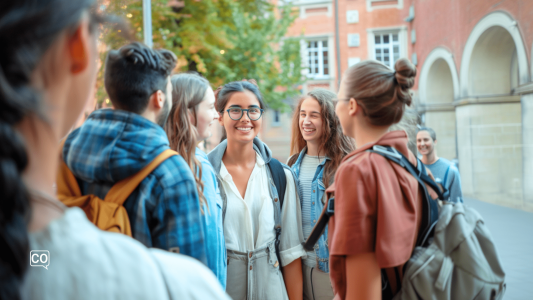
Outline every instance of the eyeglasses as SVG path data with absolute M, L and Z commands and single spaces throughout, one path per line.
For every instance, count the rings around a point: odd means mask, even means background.
M 352 98 L 340 98 L 342 99 L 335 98 L 337 99 L 332 99 L 332 101 L 335 105 L 336 104 L 340 101 L 348 101 Z
M 241 119 L 243 115 L 243 112 L 246 111 L 248 118 L 253 121 L 260 119 L 264 110 L 259 108 L 255 108 L 243 109 L 239 107 L 232 107 L 226 110 L 229 116 L 232 120 L 237 121 Z

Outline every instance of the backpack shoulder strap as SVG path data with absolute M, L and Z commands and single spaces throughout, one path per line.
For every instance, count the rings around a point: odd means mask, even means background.
M 76 178 L 65 162 L 62 153 L 66 139 L 63 139 L 60 144 L 59 151 L 59 164 L 57 176 L 56 181 L 56 193 L 59 200 L 63 202 L 74 197 L 78 198 L 82 196 L 80 188 Z
M 278 196 L 280 203 L 280 208 L 283 207 L 284 198 L 287 182 L 287 181 L 283 166 L 277 159 L 273 158 L 272 158 L 268 164 L 269 167 L 271 171 L 272 177 L 273 180 L 277 190 Z
M 122 205 L 130 195 L 145 178 L 150 174 L 164 161 L 174 155 L 178 155 L 178 152 L 168 149 L 161 153 L 151 162 L 142 169 L 137 173 L 118 182 L 110 189 L 103 201 L 115 203 Z
M 438 194 L 439 199 L 445 199 L 437 185 L 429 176 L 422 162 L 417 159 L 417 165 L 416 167 L 401 153 L 394 148 L 389 146 L 374 145 L 372 149 L 366 151 L 378 154 L 399 165 L 409 172 L 418 182 L 420 187 L 423 189 L 423 210 L 421 224 L 416 244 L 416 246 L 422 246 L 426 244 L 433 231 L 438 219 L 438 205 L 435 200 L 432 199 L 427 191 L 426 184 Z

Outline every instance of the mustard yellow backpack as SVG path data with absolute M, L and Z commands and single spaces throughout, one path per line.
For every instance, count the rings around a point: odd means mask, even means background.
M 84 210 L 89 220 L 99 228 L 106 231 L 122 233 L 132 237 L 130 222 L 125 208 L 123 204 L 129 196 L 144 179 L 158 166 L 164 161 L 171 156 L 178 155 L 176 151 L 168 149 L 160 154 L 150 163 L 137 173 L 118 182 L 111 188 L 103 200 L 94 195 L 82 195 L 80 188 L 75 177 L 61 157 L 56 183 L 57 187 L 57 198 L 68 207 L 79 207 Z M 63 144 L 60 148 L 63 149 Z

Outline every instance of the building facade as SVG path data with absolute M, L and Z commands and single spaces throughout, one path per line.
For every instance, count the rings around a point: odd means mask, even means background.
M 504 1 L 490 0 L 474 0 L 468 1 L 448 0 L 444 1 L 414 1 L 415 18 L 412 22 L 417 39 L 411 50 L 419 57 L 419 70 L 418 85 L 419 103 L 418 110 L 425 124 L 434 128 L 439 136 L 439 151 L 444 157 L 458 157 L 464 194 L 481 200 L 527 210 L 533 210 L 533 84 L 531 80 L 531 55 L 533 39 L 533 1 L 523 0 Z
M 418 68 L 417 82 L 413 90 L 416 102 L 413 108 L 418 112 L 421 125 L 433 127 L 437 133 L 437 149 L 439 156 L 449 159 L 458 159 L 464 194 L 468 197 L 521 209 L 533 211 L 533 84 L 531 76 L 533 69 L 533 22 L 533 1 L 527 0 L 394 0 L 294 0 L 290 2 L 300 14 L 287 36 L 301 38 L 303 63 L 307 66 L 307 80 L 301 89 L 303 93 L 321 86 L 336 92 L 342 74 L 350 66 L 362 60 L 376 59 L 392 67 L 399 57 L 409 58 Z M 278 157 L 289 151 L 289 136 L 284 147 L 276 147 Z M 280 131 L 288 135 L 290 127 Z M 281 119 L 291 117 L 285 114 Z

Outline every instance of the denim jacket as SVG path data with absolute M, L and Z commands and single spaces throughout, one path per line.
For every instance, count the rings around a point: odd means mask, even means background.
M 325 196 L 325 192 L 326 188 L 323 182 L 323 174 L 324 166 L 327 160 L 331 159 L 326 157 L 317 167 L 311 186 L 313 191 L 311 194 L 311 220 L 318 220 L 320 216 L 326 201 Z M 318 259 L 318 268 L 324 272 L 329 273 L 329 251 L 327 237 L 328 230 L 327 227 L 315 246 L 314 249 Z M 308 148 L 306 146 L 300 153 L 297 160 L 291 168 L 295 174 L 297 178 L 299 178 L 300 172 L 300 166 Z M 299 187 L 300 191 L 299 194 L 303 195 L 301 184 Z M 301 199 L 302 203 L 306 199 Z

